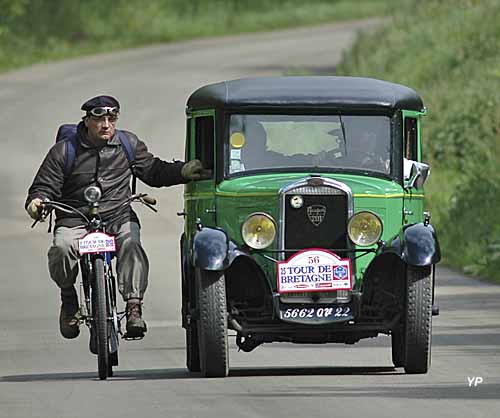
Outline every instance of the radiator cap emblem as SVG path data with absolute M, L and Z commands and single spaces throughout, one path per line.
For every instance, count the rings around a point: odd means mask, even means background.
M 300 209 L 303 205 L 303 200 L 302 196 L 298 195 L 295 195 L 291 197 L 290 201 L 290 205 L 295 209 Z
M 322 223 L 325 217 L 326 213 L 326 207 L 322 205 L 313 205 L 307 207 L 307 214 L 308 218 L 313 225 L 317 227 L 318 226 Z
M 316 187 L 325 185 L 324 184 L 324 180 L 318 175 L 314 175 L 307 179 L 307 184 L 310 186 Z

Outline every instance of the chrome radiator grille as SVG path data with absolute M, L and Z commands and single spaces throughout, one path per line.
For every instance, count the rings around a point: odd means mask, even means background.
M 285 207 L 283 223 L 284 231 L 284 249 L 301 249 L 315 247 L 330 249 L 347 248 L 347 195 L 339 190 L 325 187 L 317 188 L 308 187 L 293 190 L 285 195 Z M 290 203 L 290 199 L 296 195 L 300 195 L 303 199 L 303 206 L 299 208 L 293 208 Z
M 348 218 L 352 212 L 352 195 L 350 189 L 343 184 L 325 179 L 321 181 L 321 185 L 309 185 L 310 179 L 291 186 L 284 191 L 282 204 L 281 233 L 281 247 L 286 250 L 293 249 L 298 250 L 308 248 L 322 248 L 331 250 L 348 248 L 347 225 Z M 281 295 L 281 301 L 291 303 L 310 303 L 313 298 L 316 302 L 331 303 L 344 303 L 350 301 L 351 291 L 332 291 L 334 292 L 294 293 Z M 295 196 L 300 196 L 303 202 L 302 206 L 298 208 L 292 206 L 291 199 Z M 336 253 L 342 257 L 347 256 L 342 253 Z M 287 253 L 286 259 L 292 254 Z
M 310 195 L 343 195 L 346 193 L 341 190 L 335 188 L 324 186 L 301 186 L 287 192 L 286 195 L 292 196 L 297 194 L 301 195 L 305 194 Z

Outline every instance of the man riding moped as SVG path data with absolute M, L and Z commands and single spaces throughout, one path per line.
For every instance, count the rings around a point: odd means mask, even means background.
M 151 187 L 169 186 L 203 178 L 207 173 L 199 160 L 166 162 L 152 155 L 143 141 L 131 132 L 115 130 L 120 111 L 120 104 L 114 97 L 101 95 L 87 101 L 80 107 L 85 113 L 76 130 L 74 156 L 69 152 L 70 142 L 66 140 L 57 142 L 49 151 L 42 163 L 29 189 L 25 207 L 32 219 L 39 219 L 44 200 L 55 200 L 68 203 L 85 213 L 89 208 L 84 196 L 84 189 L 93 184 L 101 189 L 100 214 L 106 225 L 107 232 L 115 236 L 117 246 L 116 257 L 117 261 L 118 289 L 126 303 L 126 335 L 131 338 L 142 338 L 147 329 L 146 324 L 142 317 L 142 303 L 148 282 L 149 261 L 140 240 L 140 225 L 136 213 L 126 203 L 132 194 L 130 184 L 133 175 Z M 59 321 L 61 334 L 66 338 L 75 338 L 79 335 L 78 302 L 77 292 L 74 285 L 78 274 L 78 264 L 80 256 L 77 241 L 86 235 L 87 231 L 78 215 L 56 211 L 56 217 L 53 241 L 48 253 L 48 264 L 50 276 L 60 289 L 62 303 Z M 134 149 L 133 161 L 129 161 L 128 149 Z M 73 160 L 68 173 L 69 154 Z

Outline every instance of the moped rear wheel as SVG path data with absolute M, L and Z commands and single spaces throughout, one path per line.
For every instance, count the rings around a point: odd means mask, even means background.
M 99 379 L 104 380 L 109 376 L 111 376 L 110 369 L 109 349 L 108 340 L 108 316 L 107 307 L 106 288 L 104 270 L 104 259 L 97 257 L 93 260 L 94 280 L 92 291 L 93 309 L 93 320 L 97 336 L 97 343 L 98 371 Z

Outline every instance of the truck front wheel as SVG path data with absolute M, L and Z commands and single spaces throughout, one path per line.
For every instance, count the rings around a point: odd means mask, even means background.
M 404 368 L 406 373 L 411 374 L 422 374 L 427 373 L 430 367 L 431 359 L 432 310 L 433 281 L 430 267 L 419 268 L 408 266 L 406 270 L 406 303 L 404 327 Z
M 225 276 L 222 272 L 201 270 L 197 268 L 195 275 L 199 311 L 198 328 L 200 370 L 203 376 L 208 377 L 227 377 L 229 369 L 228 340 L 227 333 L 227 317 L 226 294 Z

